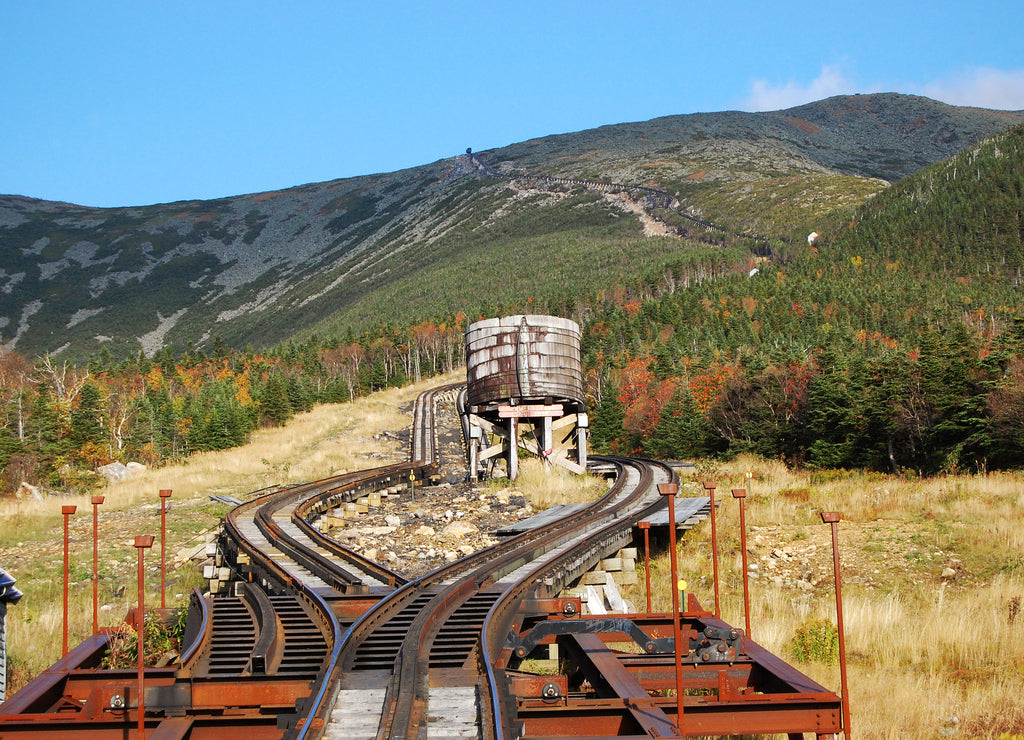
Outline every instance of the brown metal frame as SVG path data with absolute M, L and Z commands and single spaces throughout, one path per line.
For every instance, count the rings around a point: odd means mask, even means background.
M 98 632 L 98 507 L 104 502 L 105 497 L 101 495 L 94 495 L 90 498 L 93 509 L 93 633 Z
M 76 505 L 62 505 L 63 527 L 63 599 L 62 642 L 62 656 L 68 654 L 69 618 L 69 518 L 76 510 Z
M 161 521 L 161 560 L 160 564 L 161 582 L 160 595 L 161 593 L 161 608 L 166 608 L 166 514 L 172 492 L 172 489 L 160 489 L 158 495 L 160 499 Z
M 685 708 L 685 730 L 677 730 L 678 706 L 670 694 L 676 686 L 674 656 L 664 652 L 644 653 L 619 649 L 632 639 L 624 633 L 610 634 L 576 634 L 547 638 L 559 645 L 559 655 L 569 663 L 566 692 L 553 699 L 537 695 L 535 682 L 520 674 L 511 683 L 523 738 L 566 737 L 648 737 L 781 733 L 797 736 L 805 732 L 823 736 L 840 731 L 842 703 L 839 697 L 749 639 L 744 639 L 742 653 L 724 662 L 704 662 L 699 655 L 690 655 L 683 667 L 682 685 Z M 730 629 L 729 625 L 703 610 L 692 595 L 683 618 L 683 635 L 702 635 L 707 628 Z M 653 638 L 670 637 L 675 630 L 674 614 L 630 615 L 630 619 Z M 559 676 L 544 676 L 554 682 Z

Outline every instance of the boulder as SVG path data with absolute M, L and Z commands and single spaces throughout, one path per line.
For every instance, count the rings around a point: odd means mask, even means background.
M 44 498 L 38 488 L 26 482 L 22 482 L 15 494 L 15 498 L 20 499 L 31 499 L 37 501 L 42 501 Z
M 107 481 L 112 483 L 121 482 L 139 477 L 146 471 L 146 466 L 136 462 L 129 462 L 127 465 L 119 462 L 114 462 L 106 465 L 98 467 L 96 472 L 102 475 Z
M 98 467 L 96 472 L 100 474 L 109 482 L 115 483 L 125 481 L 129 479 L 129 474 L 127 466 L 119 462 L 114 462 L 109 464 Z

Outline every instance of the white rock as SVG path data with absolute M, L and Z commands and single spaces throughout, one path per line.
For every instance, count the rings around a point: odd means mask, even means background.
M 463 537 L 469 534 L 477 533 L 479 530 L 476 526 L 469 522 L 459 521 L 448 524 L 442 531 L 442 535 L 450 537 L 459 538 Z
M 121 482 L 129 479 L 129 473 L 127 467 L 122 463 L 118 462 L 115 462 L 99 467 L 95 470 L 110 482 Z
M 44 497 L 38 488 L 26 482 L 22 482 L 18 490 L 14 496 L 18 499 L 29 498 L 36 501 L 43 501 Z

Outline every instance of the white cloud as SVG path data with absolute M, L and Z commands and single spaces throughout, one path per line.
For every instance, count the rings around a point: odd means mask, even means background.
M 865 91 L 856 89 L 855 85 L 844 76 L 838 67 L 824 66 L 817 78 L 806 85 L 794 82 L 790 82 L 783 85 L 774 85 L 763 79 L 752 80 L 751 91 L 745 101 L 740 105 L 741 109 L 751 111 L 767 111 L 785 109 L 837 95 Z
M 950 104 L 1002 110 L 1024 110 L 1024 70 L 1013 70 L 1007 71 L 990 68 L 976 68 L 945 79 L 935 81 L 924 86 L 919 93 Z
M 824 66 L 818 76 L 808 84 L 793 82 L 777 85 L 763 79 L 752 80 L 750 93 L 739 106 L 744 111 L 770 111 L 784 109 L 827 98 L 835 95 L 878 92 L 884 89 L 925 96 L 953 105 L 970 106 L 1000 110 L 1024 110 L 1024 69 L 1008 71 L 982 67 L 971 69 L 921 85 L 861 86 L 847 78 L 838 66 Z

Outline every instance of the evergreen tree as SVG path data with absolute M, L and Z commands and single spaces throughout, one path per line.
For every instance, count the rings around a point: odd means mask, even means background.
M 100 444 L 106 441 L 106 433 L 103 418 L 101 391 L 94 382 L 88 382 L 82 387 L 78 400 L 78 406 L 70 412 L 70 441 L 76 447 L 81 447 L 89 443 Z
M 260 399 L 264 416 L 275 425 L 283 425 L 293 416 L 293 410 L 289 398 L 287 380 L 281 372 L 275 371 L 270 374 Z
M 606 452 L 612 451 L 614 442 L 625 437 L 626 433 L 623 425 L 624 419 L 624 411 L 618 399 L 614 388 L 609 387 L 590 418 L 590 445 L 595 451 Z
M 314 403 L 314 399 L 306 384 L 301 376 L 296 375 L 287 379 L 287 394 L 290 407 L 295 412 L 312 410 Z
M 680 387 L 671 402 L 664 408 L 651 438 L 644 442 L 644 452 L 654 457 L 662 459 L 690 459 L 705 456 L 712 451 L 712 436 L 706 420 L 699 412 L 688 389 Z

